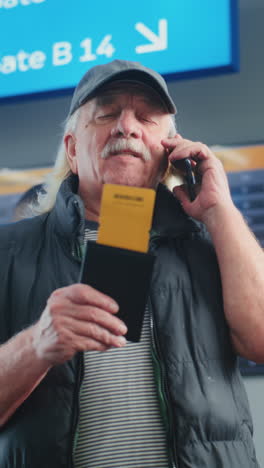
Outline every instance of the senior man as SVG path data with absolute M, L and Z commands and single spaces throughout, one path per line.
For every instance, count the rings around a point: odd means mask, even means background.
M 185 139 L 176 132 L 174 117 L 176 109 L 165 83 L 160 75 L 138 63 L 118 60 L 89 70 L 76 88 L 52 176 L 39 200 L 38 215 L 0 229 L 1 268 L 0 317 L 1 357 L 0 376 L 0 467 L 5 468 L 120 468 L 167 467 L 188 468 L 254 468 L 258 466 L 252 441 L 252 424 L 247 399 L 237 365 L 237 354 L 258 362 L 264 360 L 264 254 L 232 202 L 225 173 L 220 163 L 205 144 Z M 145 311 L 142 337 L 139 343 L 125 342 L 126 326 L 117 315 L 118 303 L 88 285 L 77 284 L 85 241 L 96 239 L 103 185 L 107 183 L 154 188 L 157 194 L 149 249 L 156 257 L 147 306 Z M 173 194 L 161 183 L 171 161 L 190 157 L 201 182 L 194 201 L 190 201 L 184 187 L 176 187 Z

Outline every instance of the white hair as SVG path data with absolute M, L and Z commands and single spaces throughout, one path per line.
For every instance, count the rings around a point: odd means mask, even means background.
M 65 147 L 64 140 L 65 135 L 69 132 L 74 132 L 77 126 L 80 114 L 80 108 L 74 112 L 74 114 L 67 119 L 64 124 L 63 134 L 59 145 L 57 154 L 53 168 L 51 172 L 48 176 L 43 186 L 45 192 L 39 192 L 38 197 L 37 204 L 32 204 L 31 209 L 33 215 L 41 214 L 49 211 L 53 208 L 59 188 L 61 184 L 71 173 L 71 171 L 67 156 Z
M 176 123 L 175 116 L 174 114 L 170 114 L 170 125 L 169 130 L 168 137 L 171 138 L 177 134 L 177 127 Z
M 53 168 L 44 185 L 45 192 L 39 192 L 37 202 L 36 204 L 31 203 L 30 209 L 32 216 L 49 212 L 53 208 L 60 185 L 71 173 L 71 171 L 66 152 L 64 141 L 64 136 L 69 132 L 75 132 L 80 115 L 81 108 L 79 108 L 65 121 L 63 135 L 58 150 L 55 162 Z M 177 132 L 176 124 L 174 115 L 170 114 L 170 125 L 168 135 L 168 137 L 173 137 Z

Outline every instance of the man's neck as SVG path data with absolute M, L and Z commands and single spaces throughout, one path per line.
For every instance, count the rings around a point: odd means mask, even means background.
M 101 204 L 102 190 L 98 192 L 98 191 L 94 190 L 91 194 L 89 190 L 84 193 L 79 192 L 80 197 L 83 201 L 85 210 L 85 219 L 92 221 L 99 222 L 100 208 Z

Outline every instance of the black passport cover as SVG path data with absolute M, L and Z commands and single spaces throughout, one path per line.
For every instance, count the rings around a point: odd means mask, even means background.
M 145 308 L 147 300 L 151 278 L 155 257 L 148 253 L 143 253 L 130 250 L 107 246 L 90 241 L 88 241 L 84 258 L 82 264 L 80 282 L 89 285 L 113 298 L 119 304 L 119 311 L 117 316 L 124 321 L 128 329 L 126 336 L 127 341 L 139 342 L 140 338 Z

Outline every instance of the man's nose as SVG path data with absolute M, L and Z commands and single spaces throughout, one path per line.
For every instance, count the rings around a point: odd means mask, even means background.
M 139 121 L 137 119 L 133 111 L 127 110 L 123 110 L 119 116 L 111 132 L 112 137 L 137 138 L 141 138 L 142 134 Z

